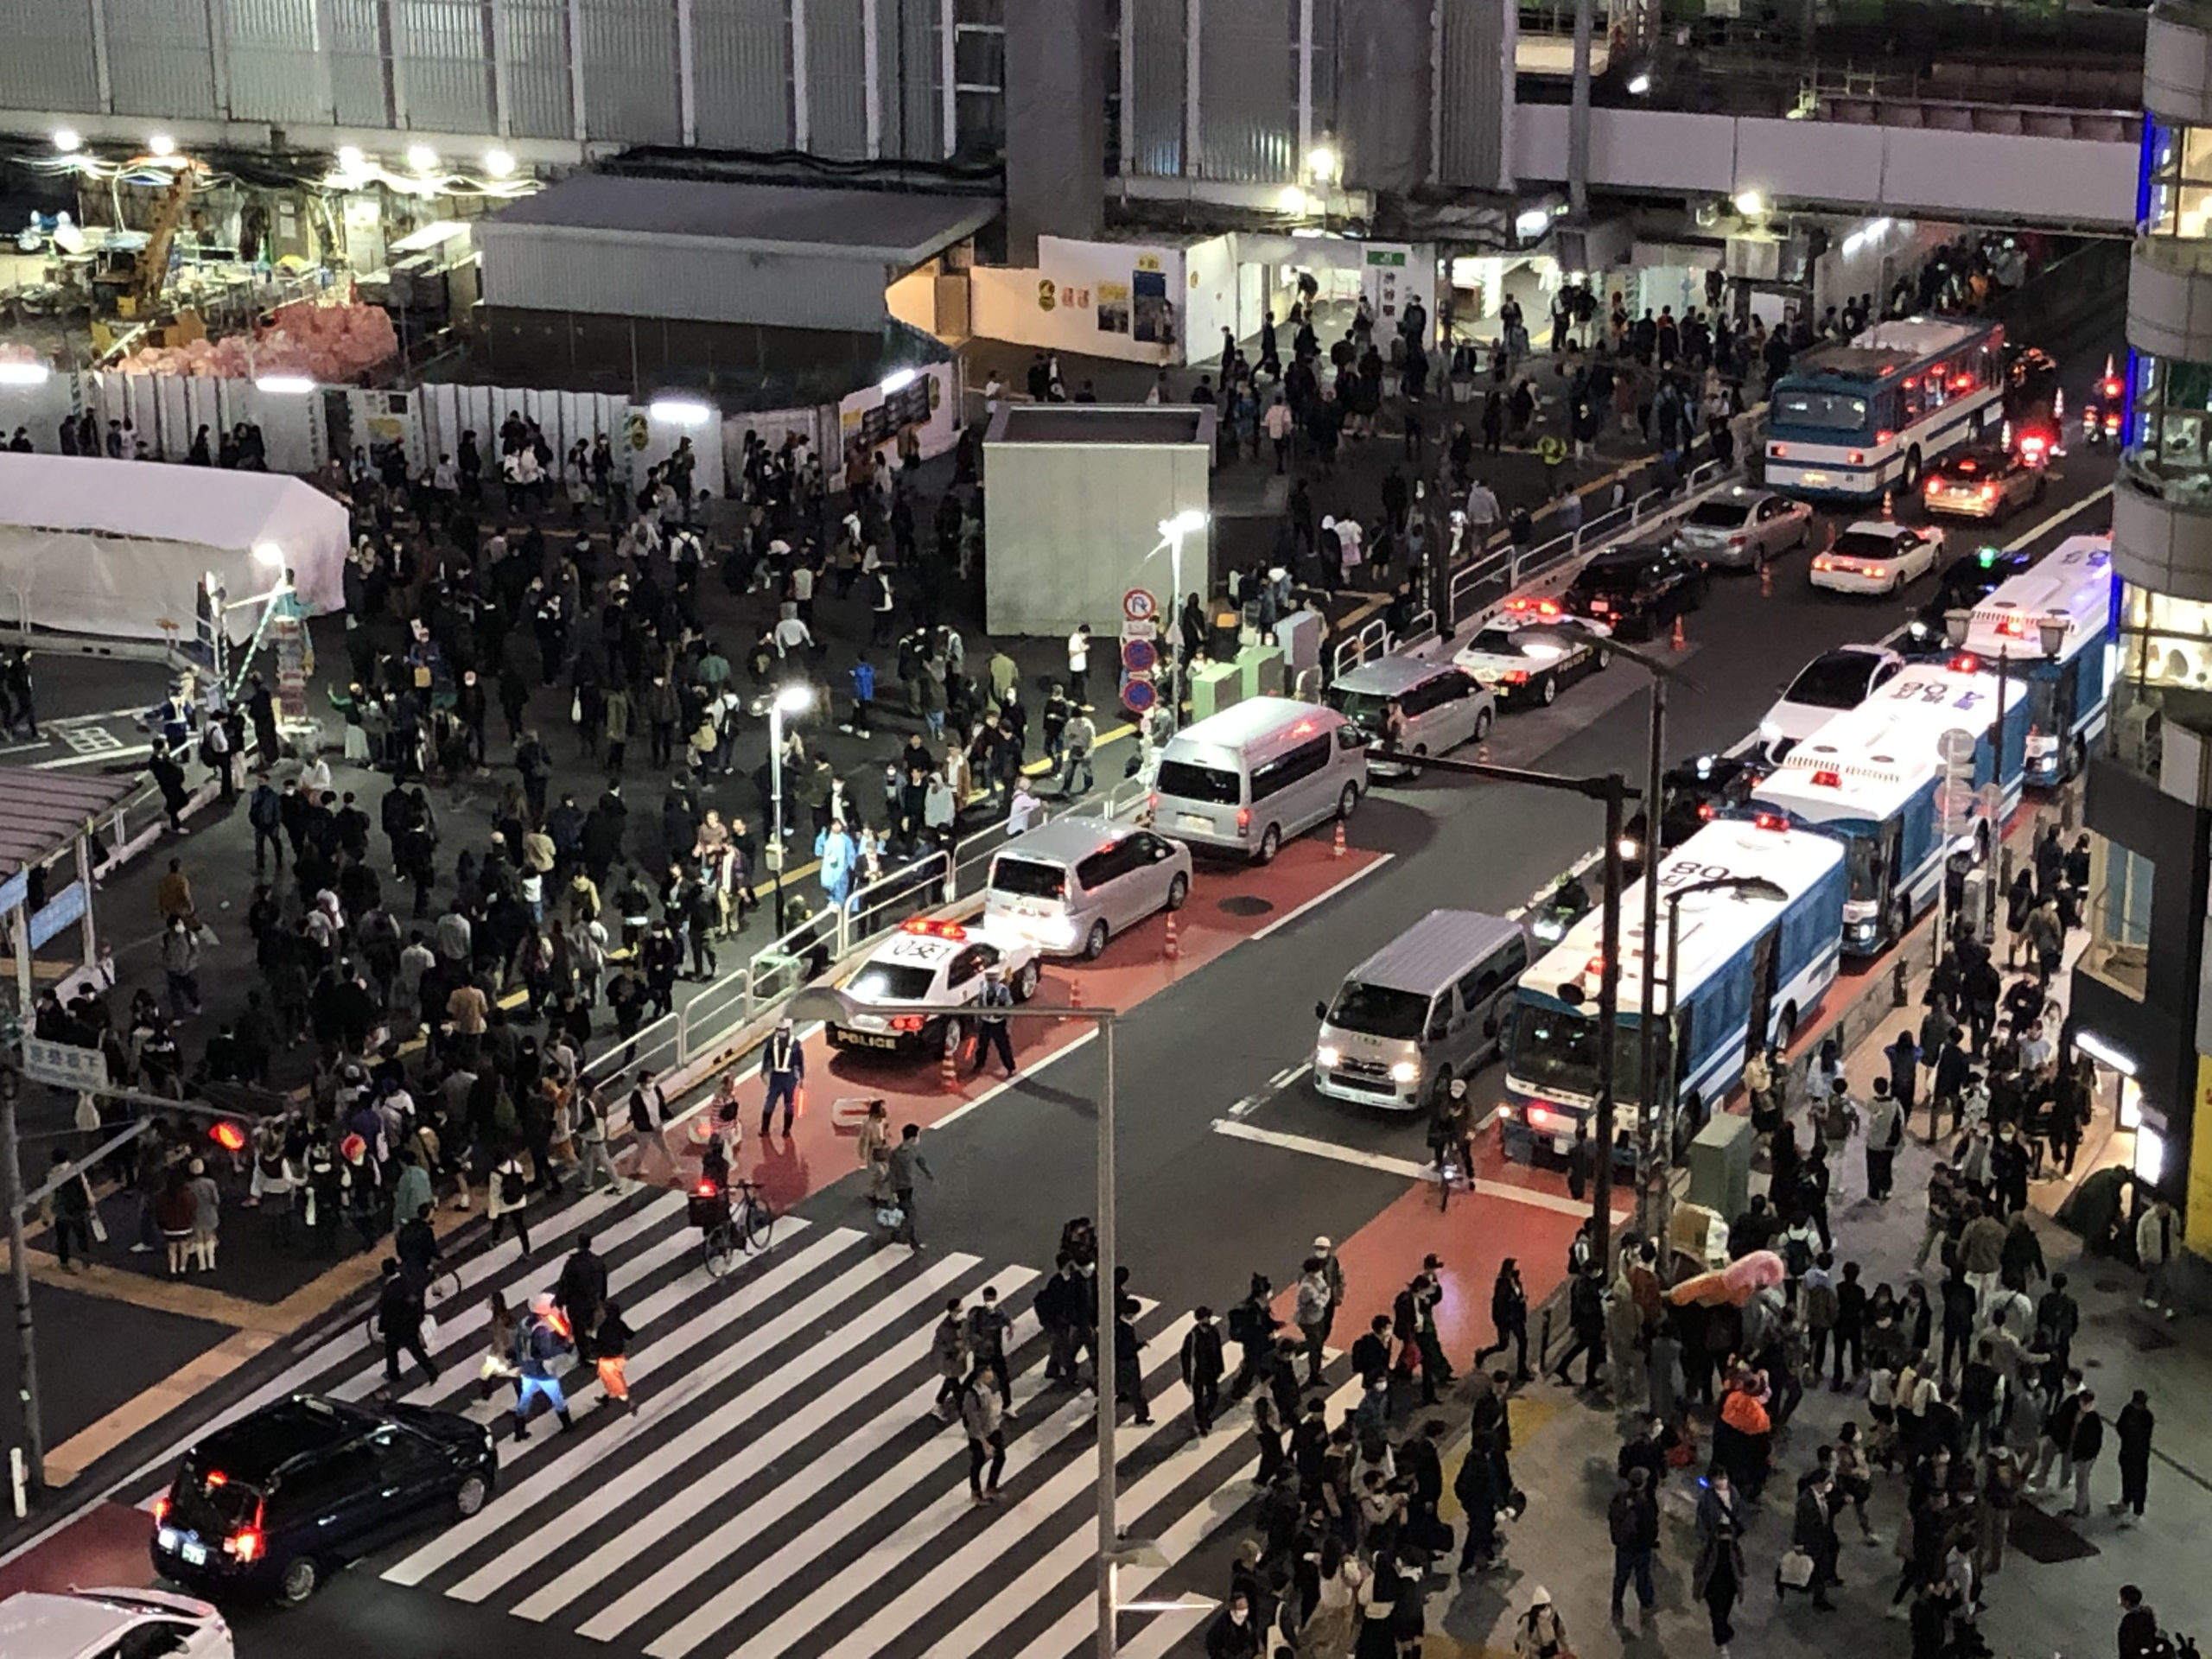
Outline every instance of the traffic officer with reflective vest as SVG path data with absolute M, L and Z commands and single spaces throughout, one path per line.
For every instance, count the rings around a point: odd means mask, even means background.
M 995 963 L 991 967 L 982 995 L 973 1070 L 980 1073 L 991 1053 L 995 1052 L 1005 1066 L 1007 1077 L 1013 1077 L 1016 1068 L 1005 1014 L 992 1012 L 1012 1006 L 1014 1000 L 1002 965 Z
M 783 1108 L 783 1135 L 787 1138 L 791 1135 L 798 1094 L 804 1077 L 804 1045 L 798 1039 L 791 1018 L 780 1019 L 763 1051 L 761 1073 L 766 1084 L 760 1133 L 765 1139 L 770 1133 L 772 1122 L 779 1099 Z

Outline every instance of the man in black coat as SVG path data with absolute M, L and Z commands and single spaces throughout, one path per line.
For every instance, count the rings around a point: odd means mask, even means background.
M 556 1288 L 556 1300 L 569 1322 L 580 1361 L 590 1359 L 589 1334 L 597 1328 L 601 1307 L 607 1299 L 608 1274 L 604 1261 L 593 1251 L 590 1234 L 580 1232 L 574 1249 L 564 1263 Z

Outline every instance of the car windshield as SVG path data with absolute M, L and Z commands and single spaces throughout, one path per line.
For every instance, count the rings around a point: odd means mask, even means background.
M 1777 428 L 1799 427 L 1840 432 L 1865 430 L 1868 408 L 1865 397 L 1836 392 L 1784 387 L 1774 394 L 1770 425 Z
M 937 976 L 935 968 L 872 962 L 858 972 L 846 988 L 853 996 L 865 1001 L 900 1002 L 922 1001 L 929 995 Z
M 1326 694 L 1326 702 L 1352 723 L 1364 729 L 1379 731 L 1383 724 L 1387 705 L 1390 699 L 1381 693 L 1345 690 L 1332 686 Z
M 1240 797 L 1240 780 L 1235 773 L 1184 761 L 1163 759 L 1159 769 L 1156 786 L 1162 795 L 1221 804 L 1236 804 Z
M 1486 628 L 1478 632 L 1466 649 L 1472 654 L 1505 657 L 1516 657 L 1525 654 L 1514 632 L 1495 628 Z
M 1832 551 L 1839 556 L 1865 559 L 1887 559 L 1897 556 L 1899 545 L 1890 537 L 1872 531 L 1846 531 L 1838 537 Z
M 1869 658 L 1855 654 L 1821 657 L 1806 667 L 1792 682 L 1784 695 L 1785 702 L 1824 709 L 1846 709 L 1856 707 L 1865 698 L 1871 664 Z
M 1732 530 L 1742 527 L 1749 515 L 1750 503 L 1726 500 L 1710 500 L 1698 505 L 1688 517 L 1687 522 L 1690 526 Z
M 196 1454 L 185 1462 L 171 1488 L 169 1523 L 207 1537 L 223 1536 L 251 1522 L 260 1504 L 262 1493 L 256 1486 L 227 1478 L 221 1471 L 203 1468 Z
M 1344 984 L 1328 1014 L 1328 1023 L 1333 1027 L 1382 1038 L 1403 1040 L 1417 1039 L 1423 1030 L 1430 1000 L 1415 993 L 1353 981 Z
M 1600 1030 L 1594 1018 L 1524 1001 L 1517 1010 L 1511 1033 L 1508 1073 L 1519 1082 L 1537 1088 L 1594 1097 L 1599 1093 Z M 1637 1028 L 1624 1020 L 1619 1024 L 1615 1060 L 1617 1099 L 1626 1102 L 1640 1098 Z
M 1065 872 L 1063 867 L 1031 859 L 1001 855 L 994 862 L 988 887 L 991 891 L 1021 897 L 1061 899 L 1065 893 Z

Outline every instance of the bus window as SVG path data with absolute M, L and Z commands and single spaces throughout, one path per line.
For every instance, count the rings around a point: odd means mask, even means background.
M 1920 377 L 1908 377 L 1900 385 L 1898 394 L 1904 419 L 1902 424 L 1908 424 L 1922 414 L 1925 406 Z

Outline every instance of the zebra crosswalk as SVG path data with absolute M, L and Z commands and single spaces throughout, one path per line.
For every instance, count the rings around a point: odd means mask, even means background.
M 522 1443 L 501 1435 L 499 1491 L 481 1511 L 370 1565 L 385 1581 L 659 1659 L 1069 1659 L 1093 1642 L 1096 1458 L 1090 1395 L 1052 1386 L 1041 1375 L 1047 1345 L 1029 1306 L 1039 1271 L 957 1251 L 912 1253 L 852 1228 L 784 1217 L 770 1249 L 720 1281 L 704 1273 L 680 1195 L 654 1192 L 580 1199 L 537 1226 L 531 1257 L 510 1242 L 471 1260 L 461 1291 L 438 1306 L 437 1381 L 405 1385 L 400 1398 L 499 1424 L 512 1396 L 481 1398 L 476 1377 L 493 1292 L 514 1306 L 553 1283 L 575 1236 L 588 1230 L 633 1332 L 628 1369 L 636 1410 L 597 1413 L 598 1383 L 582 1370 L 570 1378 L 575 1433 L 541 1422 Z M 1148 1309 L 1138 1321 L 1153 1423 L 1123 1426 L 1117 1446 L 1122 1531 L 1156 1543 L 1161 1565 L 1120 1569 L 1122 1597 L 1134 1599 L 1228 1528 L 1251 1497 L 1257 1450 L 1246 1411 L 1225 1413 L 1209 1437 L 1195 1435 L 1176 1361 L 1190 1319 Z M 1014 1376 L 1001 1502 L 971 1503 L 964 1434 L 937 1416 L 931 1333 L 948 1298 L 972 1299 L 988 1284 L 1014 1318 L 1008 1351 Z M 354 1325 L 330 1336 L 232 1408 L 232 1415 L 300 1388 L 359 1400 L 383 1387 L 382 1360 Z M 1197 1632 L 1188 1615 L 1125 1616 L 1124 1651 L 1163 1656 Z M 179 1452 L 205 1425 L 144 1470 L 127 1496 L 149 1503 Z M 1331 1405 L 1348 1409 L 1357 1390 L 1348 1384 Z

